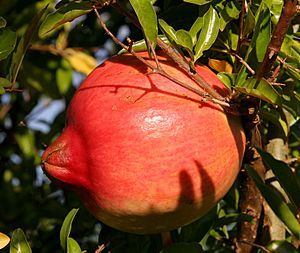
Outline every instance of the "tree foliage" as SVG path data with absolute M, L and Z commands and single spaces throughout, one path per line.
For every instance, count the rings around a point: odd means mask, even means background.
M 165 253 L 190 252 L 288 252 L 298 252 L 300 243 L 300 168 L 299 164 L 300 148 L 300 42 L 298 6 L 296 0 L 255 0 L 251 1 L 223 0 L 156 0 L 87 0 L 37 1 L 1 0 L 0 19 L 0 200 L 0 248 L 5 252 L 80 252 L 84 250 L 88 252 L 161 252 Z M 230 91 L 231 98 L 223 98 L 208 89 L 206 98 L 225 106 L 229 112 L 241 113 L 248 140 L 243 169 L 233 187 L 219 204 L 206 215 L 189 225 L 171 232 L 173 244 L 168 247 L 164 246 L 160 235 L 139 236 L 118 231 L 100 223 L 90 216 L 75 196 L 70 192 L 52 183 L 42 172 L 40 157 L 45 147 L 57 137 L 64 127 L 65 109 L 79 84 L 87 74 L 107 57 L 125 51 L 120 42 L 125 42 L 125 49 L 135 51 L 148 50 L 153 57 L 153 48 L 172 49 L 173 57 L 185 71 L 192 71 L 196 61 L 211 67 Z M 180 55 L 189 56 L 190 62 L 186 65 L 180 62 Z M 99 17 L 105 22 L 107 30 L 99 22 Z M 117 38 L 107 36 L 108 31 Z

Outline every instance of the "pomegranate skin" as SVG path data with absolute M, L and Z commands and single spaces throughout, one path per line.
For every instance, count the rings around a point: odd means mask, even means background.
M 120 55 L 112 58 L 93 71 L 81 85 L 75 94 L 68 108 L 66 126 L 60 137 L 46 149 L 42 157 L 44 172 L 55 181 L 72 189 L 78 194 L 89 211 L 98 219 L 108 225 L 123 231 L 141 234 L 157 233 L 170 230 L 191 223 L 206 213 L 225 195 L 232 185 L 240 169 L 245 147 L 245 137 L 239 118 L 225 114 L 221 106 L 207 102 L 202 102 L 200 97 L 158 74 L 154 74 L 132 55 Z M 199 88 L 185 73 L 181 72 L 173 62 L 160 53 L 158 57 L 162 66 L 169 74 L 194 87 Z M 226 89 L 213 72 L 203 66 L 197 66 L 197 72 L 221 94 L 226 95 Z M 145 51 L 140 55 L 154 64 Z

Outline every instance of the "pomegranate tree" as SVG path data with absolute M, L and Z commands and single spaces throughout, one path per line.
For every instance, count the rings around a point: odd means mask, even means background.
M 203 215 L 223 197 L 232 185 L 239 171 L 244 152 L 245 138 L 239 118 L 225 113 L 221 106 L 205 101 L 198 95 L 180 86 L 159 74 L 155 74 L 132 55 L 120 55 L 112 58 L 93 71 L 82 84 L 75 94 L 68 108 L 66 126 L 63 132 L 54 143 L 47 148 L 42 157 L 44 170 L 49 177 L 74 191 L 78 194 L 89 211 L 98 219 L 104 223 L 120 230 L 140 234 L 167 231 L 192 222 Z M 193 87 L 200 89 L 194 82 L 163 54 L 159 54 L 158 58 L 163 69 L 171 75 Z M 212 71 L 206 67 L 198 65 L 196 68 L 199 75 L 221 94 L 226 95 L 227 90 Z M 144 51 L 139 55 L 152 62 Z

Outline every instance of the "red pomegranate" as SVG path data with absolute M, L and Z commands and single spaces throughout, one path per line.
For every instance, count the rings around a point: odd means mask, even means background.
M 74 190 L 80 197 L 86 206 L 95 217 L 104 223 L 120 230 L 139 234 L 156 233 L 173 229 L 192 222 L 203 215 L 223 197 L 232 185 L 239 171 L 244 152 L 245 138 L 239 118 L 226 114 L 220 106 L 209 102 L 202 102 L 200 97 L 158 74 L 153 74 L 150 69 L 131 55 L 120 55 L 112 58 L 93 71 L 82 84 L 75 94 L 68 108 L 66 126 L 62 134 L 44 153 L 42 158 L 44 170 L 49 177 Z M 176 78 L 194 87 L 199 88 L 187 75 L 179 70 L 177 66 L 163 54 L 159 54 L 158 58 L 164 70 Z M 198 74 L 221 93 L 226 95 L 226 89 L 213 72 L 203 66 L 197 66 Z M 138 54 L 153 63 L 146 52 Z

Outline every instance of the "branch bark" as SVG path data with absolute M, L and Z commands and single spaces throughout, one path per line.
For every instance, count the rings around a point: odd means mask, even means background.
M 241 212 L 245 214 L 253 216 L 253 222 L 243 222 L 239 224 L 239 232 L 236 241 L 236 253 L 251 253 L 256 241 L 256 240 L 261 218 L 263 202 L 263 198 L 260 193 L 255 183 L 249 175 L 246 170 L 242 170 L 241 174 L 240 195 L 239 207 Z M 259 119 L 257 114 L 259 106 L 259 100 L 254 98 L 253 98 L 247 101 L 247 106 L 252 113 L 245 117 L 243 121 L 246 135 L 249 142 L 248 148 L 243 162 L 250 164 L 258 173 L 263 180 L 264 178 L 265 168 L 261 158 L 255 148 L 256 147 L 262 148 L 262 140 L 259 129 L 258 130 Z
M 263 61 L 260 66 L 257 72 L 256 77 L 258 79 L 265 77 L 267 78 L 280 50 L 282 44 L 285 36 L 287 32 L 292 19 L 296 13 L 297 11 L 297 0 L 284 0 L 284 4 L 281 15 L 277 24 L 275 28 L 265 54 Z

